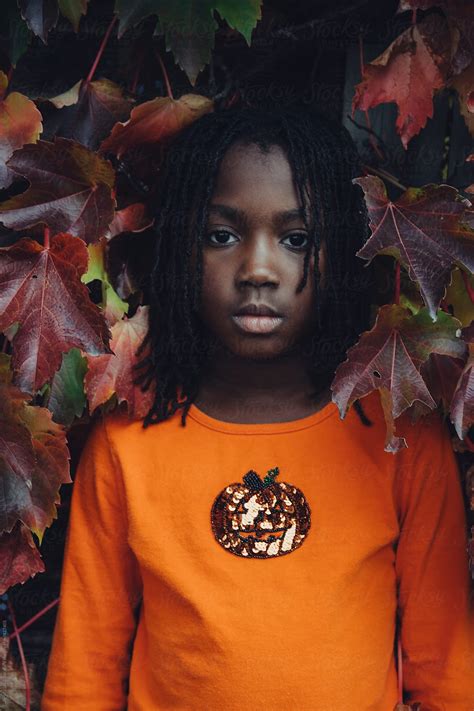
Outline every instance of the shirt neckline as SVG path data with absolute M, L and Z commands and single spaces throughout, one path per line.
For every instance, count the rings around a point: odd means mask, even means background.
M 331 401 L 320 410 L 305 417 L 294 420 L 270 423 L 237 423 L 220 420 L 209 415 L 192 403 L 189 408 L 188 413 L 189 417 L 207 428 L 232 434 L 274 434 L 290 432 L 301 430 L 311 427 L 335 415 L 338 411 L 337 405 Z

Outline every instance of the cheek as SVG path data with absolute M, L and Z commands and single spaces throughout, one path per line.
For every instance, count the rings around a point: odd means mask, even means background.
M 231 268 L 221 262 L 218 266 L 203 254 L 202 295 L 202 306 L 203 314 L 211 321 L 217 320 L 222 312 L 232 301 L 232 294 L 233 276 Z

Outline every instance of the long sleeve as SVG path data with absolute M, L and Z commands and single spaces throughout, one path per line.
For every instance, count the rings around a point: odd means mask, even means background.
M 401 633 L 405 703 L 421 702 L 423 711 L 474 711 L 474 619 L 470 576 L 468 566 L 466 519 L 458 465 L 450 440 L 448 429 L 438 412 L 430 414 L 426 422 L 412 426 L 420 428 L 410 440 L 407 433 L 408 450 L 404 450 L 398 474 L 399 515 L 401 528 L 396 554 L 396 569 L 398 585 L 398 610 Z
M 137 560 L 127 543 L 127 519 L 122 475 L 107 436 L 106 422 L 99 420 L 93 427 L 81 456 L 74 480 L 60 591 L 60 598 L 46 680 L 41 705 L 41 711 L 119 711 L 127 707 L 128 678 L 136 624 L 136 615 L 142 595 L 142 583 Z

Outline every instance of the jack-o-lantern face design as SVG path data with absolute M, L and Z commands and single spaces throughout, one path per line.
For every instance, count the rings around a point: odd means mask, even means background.
M 283 482 L 274 482 L 280 470 L 276 467 L 269 470 L 263 481 L 254 470 L 249 470 L 243 477 L 243 483 L 232 483 L 220 492 L 214 501 L 211 512 L 211 524 L 216 540 L 226 550 L 241 557 L 270 558 L 290 553 L 301 545 L 307 536 L 311 521 L 310 509 L 302 492 L 293 485 Z

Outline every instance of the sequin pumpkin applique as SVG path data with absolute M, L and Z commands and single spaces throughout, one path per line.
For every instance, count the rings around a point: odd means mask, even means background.
M 311 524 L 311 511 L 303 494 L 297 487 L 285 482 L 276 482 L 275 478 L 279 473 L 279 467 L 268 470 L 264 480 L 253 470 L 249 470 L 243 477 L 243 484 L 238 482 L 230 484 L 217 495 L 211 510 L 211 526 L 217 542 L 227 551 L 238 556 L 250 558 L 272 558 L 290 553 L 300 546 L 305 540 Z

